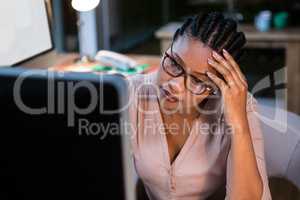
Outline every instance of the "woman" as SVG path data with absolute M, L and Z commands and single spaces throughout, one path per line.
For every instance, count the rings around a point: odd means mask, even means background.
M 129 112 L 133 133 L 131 138 L 134 162 L 137 173 L 143 182 L 149 199 L 177 199 L 190 200 L 206 199 L 216 191 L 221 185 L 226 184 L 226 199 L 271 199 L 265 167 L 263 141 L 258 119 L 255 114 L 257 102 L 247 90 L 247 82 L 236 61 L 239 57 L 246 41 L 243 33 L 237 31 L 237 24 L 232 20 L 224 18 L 222 14 L 214 12 L 189 18 L 174 34 L 173 43 L 163 56 L 160 68 L 157 72 L 147 75 L 140 75 L 129 78 L 130 102 Z

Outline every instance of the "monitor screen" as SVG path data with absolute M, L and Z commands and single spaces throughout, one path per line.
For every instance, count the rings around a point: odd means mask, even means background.
M 52 45 L 51 36 L 47 12 L 46 5 L 44 0 L 11 0 L 7 1 L 1 1 L 0 6 L 0 66 L 10 66 L 28 59 L 40 54 L 48 50 L 52 49 Z
M 135 180 L 132 172 L 133 166 L 131 159 L 129 138 L 125 131 L 126 125 L 125 121 L 126 117 L 124 108 L 127 104 L 126 93 L 126 81 L 119 75 L 107 75 L 101 76 L 90 73 L 69 73 L 53 72 L 45 70 L 31 70 L 18 68 L 1 68 L 0 73 L 0 85 L 6 85 L 0 89 L 0 128 L 0 199 L 45 200 L 64 199 L 79 200 L 88 199 L 135 200 Z M 45 112 L 35 111 L 45 108 Z

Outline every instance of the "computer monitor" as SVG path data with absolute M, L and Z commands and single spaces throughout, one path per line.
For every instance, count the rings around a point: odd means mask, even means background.
M 130 151 L 129 135 L 125 134 L 126 118 L 126 83 L 122 77 L 117 75 L 98 75 L 86 73 L 65 73 L 42 70 L 25 70 L 21 68 L 2 68 L 0 72 L 0 172 L 0 199 L 26 199 L 30 200 L 51 199 L 102 199 L 135 200 L 135 180 Z
M 0 66 L 10 66 L 18 64 L 23 62 L 36 56 L 47 52 L 53 49 L 53 45 L 51 36 L 50 25 L 46 7 L 46 4 L 44 0 L 28 0 L 24 1 L 16 0 L 10 0 L 8 1 L 1 1 L 0 6 Z

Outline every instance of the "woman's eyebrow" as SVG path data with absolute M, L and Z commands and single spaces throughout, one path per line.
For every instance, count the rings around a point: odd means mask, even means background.
M 172 53 L 174 56 L 175 61 L 178 62 L 179 62 L 180 65 L 186 68 L 186 66 L 184 62 L 181 58 L 177 53 L 172 51 Z M 207 77 L 206 73 L 194 71 L 192 72 L 198 75 Z
M 194 71 L 194 73 L 199 75 L 202 76 L 207 76 L 206 73 Z
M 171 54 L 175 56 L 174 57 L 175 61 L 179 63 L 180 65 L 186 68 L 186 66 L 184 62 L 179 55 L 175 52 L 171 51 Z

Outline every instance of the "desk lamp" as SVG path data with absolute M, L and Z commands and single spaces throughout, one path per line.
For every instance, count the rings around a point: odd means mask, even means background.
M 78 28 L 79 48 L 81 58 L 80 58 L 79 62 L 87 62 L 93 60 L 89 58 L 91 58 L 95 56 L 97 52 L 98 49 L 97 44 L 97 34 L 96 17 L 96 13 L 94 9 L 99 5 L 100 1 L 101 0 L 72 0 L 71 4 L 73 8 L 74 9 L 78 12 L 77 17 L 78 15 L 78 20 L 77 24 Z

